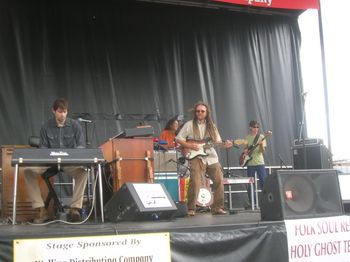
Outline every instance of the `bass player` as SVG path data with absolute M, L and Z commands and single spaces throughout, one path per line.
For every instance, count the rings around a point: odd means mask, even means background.
M 190 166 L 190 178 L 188 192 L 188 216 L 195 216 L 197 198 L 200 190 L 202 177 L 206 172 L 213 183 L 214 198 L 213 203 L 211 206 L 211 211 L 213 215 L 222 215 L 227 213 L 224 209 L 224 191 L 222 167 L 219 162 L 217 153 L 213 147 L 206 150 L 206 155 L 202 155 L 189 160 Z M 181 145 L 184 149 L 197 151 L 200 149 L 199 144 L 209 139 L 215 143 L 222 143 L 220 135 L 215 125 L 212 120 L 209 106 L 203 102 L 197 102 L 193 108 L 194 114 L 193 119 L 185 123 L 176 137 L 176 142 Z M 233 142 L 228 140 L 224 142 L 224 146 L 228 148 L 233 146 Z
M 256 172 L 259 179 L 259 183 L 261 189 L 262 188 L 267 174 L 266 173 L 264 158 L 263 154 L 266 148 L 266 140 L 264 135 L 259 133 L 259 124 L 257 120 L 252 120 L 249 124 L 249 129 L 250 131 L 246 138 L 247 144 L 245 149 L 241 156 L 240 161 L 241 166 L 247 166 L 247 177 L 255 177 Z M 248 187 L 248 195 L 250 200 L 251 196 L 250 187 Z M 255 193 L 254 196 L 255 199 Z

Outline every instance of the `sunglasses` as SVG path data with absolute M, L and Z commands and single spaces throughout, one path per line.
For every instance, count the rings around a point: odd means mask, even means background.
M 203 110 L 196 110 L 196 113 L 205 113 L 207 111 Z

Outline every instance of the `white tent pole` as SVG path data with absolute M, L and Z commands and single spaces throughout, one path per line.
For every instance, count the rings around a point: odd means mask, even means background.
M 322 67 L 323 84 L 324 90 L 325 107 L 326 121 L 327 132 L 328 144 L 328 149 L 331 153 L 332 151 L 331 144 L 330 127 L 329 110 L 328 95 L 327 74 L 326 70 L 325 53 L 324 43 L 323 28 L 322 22 L 321 5 L 321 0 L 319 0 L 318 18 L 319 22 L 319 26 L 320 44 L 321 51 Z

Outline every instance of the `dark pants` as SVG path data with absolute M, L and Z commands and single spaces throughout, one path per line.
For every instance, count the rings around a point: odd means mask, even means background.
M 256 166 L 247 166 L 247 176 L 250 177 L 255 177 L 255 172 L 257 175 L 258 180 L 259 178 L 259 183 L 260 189 L 262 189 L 267 175 L 266 172 L 265 165 L 258 165 Z M 256 195 L 255 193 L 257 189 L 255 187 L 255 182 L 253 187 L 254 189 L 253 196 L 254 194 L 254 202 L 256 205 Z M 248 196 L 251 204 L 251 188 L 249 185 L 248 190 Z

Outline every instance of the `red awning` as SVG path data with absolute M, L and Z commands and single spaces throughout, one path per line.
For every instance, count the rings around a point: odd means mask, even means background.
M 217 2 L 222 2 L 236 4 L 250 6 L 259 7 L 270 8 L 291 9 L 298 9 L 302 10 L 309 9 L 319 9 L 319 0 L 211 0 Z

